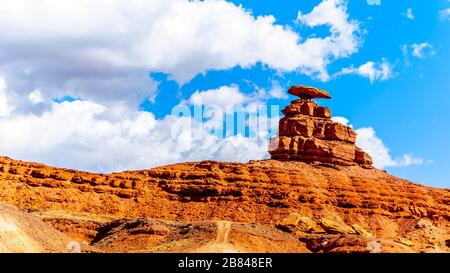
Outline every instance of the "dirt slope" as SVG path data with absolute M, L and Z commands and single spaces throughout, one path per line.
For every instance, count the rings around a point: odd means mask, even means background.
M 29 214 L 22 212 L 11 206 L 0 203 L 0 253 L 37 253 L 60 252 L 73 252 L 84 251 L 91 248 L 81 245 L 66 235 L 58 231 L 52 227 L 44 223 L 38 218 Z

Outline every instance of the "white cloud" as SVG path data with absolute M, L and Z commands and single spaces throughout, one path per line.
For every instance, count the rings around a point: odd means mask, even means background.
M 428 160 L 426 161 L 420 158 L 417 158 L 410 154 L 404 154 L 403 156 L 398 159 L 397 160 L 397 166 L 406 166 L 417 165 L 421 165 L 427 162 L 432 162 Z
M 354 20 L 349 20 L 349 16 L 346 6 L 347 2 L 342 0 L 324 0 L 308 14 L 303 14 L 299 10 L 296 21 L 310 27 L 324 26 L 329 26 L 331 33 L 330 37 L 320 38 L 308 38 L 300 47 L 311 59 L 305 67 L 301 68 L 305 74 L 310 74 L 319 72 L 319 78 L 323 80 L 328 80 L 329 76 L 326 70 L 327 65 L 331 59 L 346 57 L 356 52 L 360 43 L 360 39 L 357 35 L 359 28 L 358 22 Z
M 441 10 L 439 14 L 439 16 L 441 20 L 445 20 L 450 21 L 450 8 L 446 8 L 446 9 Z
M 359 43 L 357 22 L 349 19 L 345 0 L 325 0 L 308 14 L 299 14 L 299 21 L 311 27 L 325 25 L 330 27 L 331 35 L 323 37 L 313 37 L 304 39 L 287 25 L 277 24 L 275 17 L 271 15 L 255 17 L 248 9 L 225 1 L 148 0 L 124 1 L 90 0 L 70 1 L 48 0 L 33 1 L 17 0 L 4 2 L 0 7 L 0 72 L 7 79 L 11 89 L 16 92 L 18 97 L 26 97 L 31 90 L 39 89 L 44 99 L 69 95 L 101 103 L 122 102 L 137 105 L 145 98 L 154 96 L 157 83 L 148 78 L 148 71 L 165 72 L 180 83 L 185 83 L 198 74 L 213 70 L 223 70 L 238 66 L 246 68 L 259 63 L 279 71 L 297 71 L 319 77 L 324 80 L 328 79 L 327 66 L 334 60 L 357 52 Z M 19 109 L 27 110 L 26 102 L 22 101 Z
M 336 116 L 331 118 L 333 122 L 336 122 L 342 124 L 346 126 L 348 126 L 352 127 L 352 125 L 351 125 L 349 120 L 347 118 L 340 116 Z
M 367 0 L 367 4 L 371 6 L 376 5 L 378 6 L 381 5 L 381 0 Z
M 41 93 L 39 89 L 35 89 L 35 90 L 29 93 L 28 98 L 32 103 L 33 104 L 38 104 L 44 102 L 44 100 Z
M 383 142 L 376 134 L 375 130 L 371 127 L 364 127 L 355 130 L 357 134 L 356 145 L 361 148 L 366 152 L 372 157 L 374 166 L 378 168 L 383 169 L 387 167 L 405 167 L 415 165 L 421 165 L 425 163 L 424 159 L 417 158 L 410 154 L 405 154 L 398 158 L 393 158 L 390 153 L 389 149 L 387 148 Z M 351 126 L 348 119 L 344 117 L 334 117 L 333 121 L 341 123 L 348 126 Z
M 103 105 L 88 101 L 67 102 L 60 103 L 52 103 L 51 109 L 41 115 L 12 115 L 0 118 L 0 154 L 8 155 L 18 159 L 36 161 L 58 166 L 98 172 L 109 172 L 130 169 L 145 169 L 155 166 L 173 163 L 209 159 L 244 162 L 254 158 L 267 158 L 267 142 L 261 139 L 244 137 L 239 135 L 221 138 L 209 132 L 206 128 L 202 129 L 199 124 L 189 117 L 181 117 L 177 118 L 169 116 L 162 120 L 156 120 L 152 114 L 138 111 L 128 112 L 122 118 L 118 119 L 108 112 L 108 108 Z M 203 135 L 201 139 L 197 140 L 193 137 L 193 130 L 200 130 Z
M 233 85 L 231 86 L 224 86 L 214 89 L 203 91 L 197 91 L 192 94 L 188 102 L 194 105 L 216 105 L 222 107 L 224 110 L 227 106 L 231 106 L 243 104 L 248 101 L 248 97 L 241 92 L 240 93 L 239 86 Z
M 412 50 L 412 54 L 414 57 L 421 58 L 425 58 L 425 57 L 434 55 L 435 53 L 433 46 L 427 42 L 422 42 L 424 43 L 418 43 L 420 44 L 415 43 L 411 45 L 413 52 Z
M 399 165 L 395 161 L 391 156 L 388 148 L 384 144 L 381 139 L 377 137 L 374 129 L 370 127 L 366 128 L 361 128 L 356 130 L 357 134 L 357 146 L 361 148 L 369 154 L 372 158 L 375 166 L 379 168 L 382 168 L 395 166 Z
M 272 81 L 272 86 L 270 90 L 269 89 L 269 94 L 271 98 L 280 99 L 287 99 L 288 97 L 287 93 L 279 83 L 275 81 Z
M 77 100 L 72 102 L 66 101 L 61 103 L 51 102 L 49 108 L 39 113 L 22 114 L 17 112 L 5 111 L 0 116 L 0 154 L 24 160 L 41 162 L 57 166 L 99 172 L 109 172 L 130 169 L 145 169 L 155 166 L 173 163 L 208 159 L 245 162 L 251 159 L 268 158 L 267 145 L 269 126 L 277 123 L 264 116 L 261 121 L 265 126 L 258 127 L 255 137 L 249 137 L 237 134 L 225 137 L 221 137 L 210 131 L 212 125 L 207 122 L 201 124 L 194 117 L 188 116 L 181 117 L 167 116 L 159 121 L 151 113 L 134 110 L 124 104 L 105 105 L 86 100 Z M 7 91 L 5 81 L 0 80 L 0 106 L 3 106 L 3 94 Z M 240 96 L 240 91 L 234 87 L 222 87 L 217 90 L 232 90 L 228 93 Z M 220 102 L 209 96 L 215 91 L 206 91 L 208 103 Z M 254 103 L 249 98 L 245 98 L 248 103 Z
M 415 18 L 414 14 L 413 13 L 412 8 L 409 8 L 406 10 L 407 11 L 401 14 L 407 18 L 407 19 L 414 20 Z
M 352 67 L 344 68 L 340 71 L 334 74 L 334 77 L 338 77 L 344 75 L 358 75 L 369 79 L 371 83 L 378 81 L 384 81 L 393 77 L 394 75 L 393 69 L 393 65 L 389 63 L 384 57 L 381 62 L 377 63 L 370 61 L 357 67 Z
M 207 105 L 220 107 L 222 110 L 231 109 L 236 106 L 245 106 L 246 110 L 251 110 L 252 107 L 257 107 L 258 104 L 273 98 L 278 99 L 284 99 L 288 98 L 287 93 L 280 85 L 277 81 L 272 81 L 272 84 L 269 90 L 264 89 L 254 84 L 253 85 L 254 92 L 248 93 L 243 93 L 237 85 L 222 86 L 218 88 L 201 91 L 199 90 L 195 91 L 187 100 L 182 102 L 182 104 L 201 105 L 207 106 Z

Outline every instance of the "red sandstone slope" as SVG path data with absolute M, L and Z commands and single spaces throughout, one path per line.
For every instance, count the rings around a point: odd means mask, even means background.
M 37 253 L 82 251 L 91 250 L 92 248 L 75 242 L 69 237 L 56 230 L 50 226 L 44 223 L 38 218 L 20 211 L 13 207 L 0 203 L 0 253 L 20 252 Z
M 273 160 L 253 161 L 247 164 L 214 162 L 210 161 L 179 164 L 141 171 L 133 171 L 108 175 L 93 174 L 49 167 L 39 164 L 21 162 L 4 158 L 0 159 L 0 200 L 35 213 L 61 230 L 87 240 L 93 239 L 101 226 L 115 219 L 140 217 L 178 221 L 227 220 L 236 222 L 259 223 L 274 227 L 278 221 L 291 212 L 296 212 L 310 219 L 323 230 L 322 220 L 327 219 L 350 226 L 356 223 L 378 238 L 393 240 L 412 240 L 418 247 L 435 246 L 445 248 L 446 240 L 450 239 L 450 191 L 446 189 L 435 189 L 416 184 L 397 178 L 377 169 L 365 169 L 358 166 L 338 166 L 334 168 L 297 162 L 285 162 Z M 419 221 L 426 221 L 426 230 L 414 229 Z M 324 234 L 347 234 L 339 231 Z

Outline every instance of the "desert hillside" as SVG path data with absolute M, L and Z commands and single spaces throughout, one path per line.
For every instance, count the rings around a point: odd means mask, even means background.
M 99 252 L 93 248 L 78 242 L 66 235 L 58 231 L 52 227 L 42 222 L 39 218 L 19 210 L 6 204 L 0 203 L 0 253 L 55 253 L 68 252 Z

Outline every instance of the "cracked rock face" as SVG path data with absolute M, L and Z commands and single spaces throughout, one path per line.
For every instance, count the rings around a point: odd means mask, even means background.
M 353 129 L 349 127 L 331 120 L 331 113 L 328 108 L 320 106 L 310 98 L 330 98 L 325 91 L 311 91 L 309 87 L 303 89 L 299 86 L 294 86 L 288 92 L 296 95 L 302 98 L 293 101 L 282 111 L 284 116 L 279 123 L 279 135 L 270 141 L 269 149 L 272 159 L 283 160 L 295 160 L 307 162 L 317 162 L 348 166 L 355 165 L 359 165 L 365 168 L 371 168 L 372 160 L 370 156 L 355 145 L 356 139 L 356 133 Z

